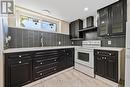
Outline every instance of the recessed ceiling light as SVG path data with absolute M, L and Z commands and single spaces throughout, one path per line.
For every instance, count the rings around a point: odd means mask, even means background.
M 88 11 L 88 10 L 87 6 L 85 9 L 84 7 L 84 11 Z
M 48 10 L 41 10 L 45 13 L 50 14 L 52 13 Z

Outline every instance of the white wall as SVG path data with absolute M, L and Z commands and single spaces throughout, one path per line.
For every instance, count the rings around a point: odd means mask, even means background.
M 129 55 L 130 50 L 130 49 L 128 50 L 127 48 L 126 51 L 126 58 L 125 71 L 125 87 L 130 87 L 130 55 L 129 57 L 130 53 Z M 127 26 L 126 30 L 127 28 L 126 32 L 127 30 L 126 34 L 128 34 L 126 36 L 127 40 L 126 38 L 126 42 L 127 44 L 128 40 L 130 40 L 130 39 L 128 39 L 129 38 L 129 34 L 130 32 L 128 32 L 129 30 L 127 29 L 130 29 L 129 27 L 130 25 L 130 2 L 127 7 Z
M 5 28 L 5 27 L 8 28 L 5 26 L 4 28 L 3 24 L 7 25 L 5 24 L 7 24 L 7 17 L 5 16 L 3 17 L 0 13 L 0 87 L 4 87 L 4 59 L 3 55 L 4 45 L 4 37 L 3 32 Z M 6 23 L 2 22 L 5 21 Z
M 1 44 L 0 45 L 0 87 L 3 87 L 3 64 L 2 51 L 2 44 Z M 3 34 L 2 33 L 2 28 L 3 30 L 2 25 L 2 17 L 0 17 L 0 42 L 1 43 L 1 42 L 3 39 L 1 38 Z
M 127 20 L 130 21 L 130 3 L 127 8 Z
M 61 21 L 61 33 L 68 34 L 69 34 L 69 23 L 64 21 Z

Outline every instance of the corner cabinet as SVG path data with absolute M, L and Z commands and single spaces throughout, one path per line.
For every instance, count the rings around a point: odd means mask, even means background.
M 32 82 L 46 77 L 56 73 L 63 70 L 74 66 L 74 49 L 72 48 L 67 48 L 65 49 L 46 50 L 42 51 L 28 52 L 24 52 L 18 53 L 20 52 L 15 53 L 11 53 L 5 54 L 5 87 L 20 87 Z
M 126 27 L 126 19 L 125 15 L 126 17 L 126 11 L 124 11 L 128 9 L 125 9 L 125 0 L 120 0 L 122 1 L 119 1 L 113 4 L 102 9 L 98 10 L 98 22 L 97 20 L 98 24 L 98 35 L 101 36 L 110 36 L 121 35 L 125 35 Z
M 69 26 L 70 30 L 69 28 L 70 35 L 70 39 L 83 38 L 83 37 L 82 33 L 79 33 L 79 30 L 83 29 L 83 21 L 79 19 L 78 20 L 71 22 Z

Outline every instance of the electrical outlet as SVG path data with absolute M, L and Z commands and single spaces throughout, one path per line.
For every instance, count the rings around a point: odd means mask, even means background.
M 111 41 L 108 41 L 108 45 L 111 45 Z
M 61 45 L 61 41 L 59 41 L 59 45 Z

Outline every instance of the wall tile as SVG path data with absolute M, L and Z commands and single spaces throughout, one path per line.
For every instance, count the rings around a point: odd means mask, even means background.
M 9 48 L 18 48 L 25 47 L 23 48 L 28 47 L 41 47 L 41 37 L 43 37 L 43 42 L 44 46 L 69 46 L 71 45 L 71 41 L 69 37 L 69 35 L 67 35 L 56 33 L 47 32 L 41 31 L 37 31 L 29 30 L 21 29 L 9 28 L 9 34 L 12 38 L 9 44 Z M 59 45 L 59 41 L 61 41 L 61 45 Z
M 23 30 L 23 34 L 22 37 L 23 37 L 22 41 L 23 39 L 22 43 L 22 47 L 29 47 L 28 41 L 29 43 L 29 40 L 28 36 L 29 38 L 28 34 L 28 30 Z
M 15 28 L 10 28 L 8 32 L 9 36 L 11 36 L 11 41 L 9 43 L 9 48 L 17 48 L 17 29 Z
M 21 29 L 17 30 L 17 43 L 16 41 L 17 45 L 17 48 L 22 48 L 22 37 L 23 31 L 24 30 Z
M 30 30 L 28 32 L 28 40 L 29 38 L 28 43 L 29 48 L 30 47 L 34 47 L 34 31 Z
M 40 36 L 38 31 L 34 31 L 34 47 L 39 47 L 40 45 Z

